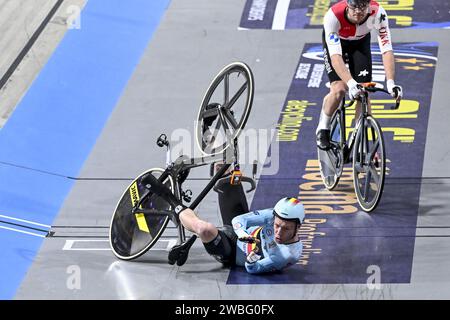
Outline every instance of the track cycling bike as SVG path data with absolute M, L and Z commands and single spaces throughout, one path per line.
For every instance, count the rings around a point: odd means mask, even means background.
M 254 92 L 254 80 L 252 72 L 246 64 L 241 62 L 233 62 L 222 69 L 212 81 L 203 98 L 199 110 L 196 123 L 196 142 L 202 154 L 197 159 L 182 155 L 172 162 L 170 160 L 170 145 L 166 135 L 162 134 L 157 140 L 158 146 L 167 148 L 167 159 L 166 168 L 151 168 L 140 175 L 126 188 L 117 205 L 112 216 L 109 232 L 109 242 L 115 256 L 123 260 L 130 260 L 138 258 L 152 248 L 164 232 L 170 219 L 178 230 L 178 243 L 182 244 L 195 241 L 196 235 L 191 236 L 187 241 L 185 231 L 177 216 L 179 204 L 190 203 L 189 208 L 194 210 L 214 186 L 221 180 L 225 179 L 224 174 L 231 167 L 233 174 L 229 177 L 230 183 L 240 183 L 243 178 L 252 179 L 240 175 L 238 154 L 238 138 L 248 119 L 252 107 Z M 192 202 L 192 191 L 183 189 L 183 185 L 192 169 L 214 163 L 222 163 L 221 167 Z M 254 185 L 254 181 L 249 181 Z
M 369 93 L 382 92 L 389 94 L 390 93 L 379 84 L 371 82 L 360 84 L 362 92 L 357 98 L 357 100 L 353 100 L 346 104 L 344 98 L 331 118 L 330 127 L 330 148 L 327 150 L 318 149 L 318 155 L 320 172 L 324 185 L 328 190 L 332 190 L 337 186 L 345 164 L 351 163 L 353 168 L 353 184 L 357 200 L 361 208 L 366 212 L 370 212 L 374 210 L 378 204 L 383 192 L 386 170 L 386 155 L 385 146 L 382 129 L 378 122 L 369 112 Z M 347 141 L 345 109 L 354 105 L 355 101 L 360 101 L 361 105 L 361 111 L 355 122 L 355 126 Z M 398 109 L 400 102 L 398 98 L 395 105 L 391 109 Z M 394 93 L 398 96 L 398 92 Z

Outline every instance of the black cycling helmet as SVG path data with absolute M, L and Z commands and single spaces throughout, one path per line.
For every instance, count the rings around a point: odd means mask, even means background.
M 347 4 L 350 6 L 358 8 L 362 8 L 368 6 L 370 4 L 371 0 L 347 0 Z

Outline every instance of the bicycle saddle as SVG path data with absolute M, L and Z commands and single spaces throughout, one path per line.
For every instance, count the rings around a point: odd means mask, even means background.
M 193 235 L 190 239 L 183 243 L 179 245 L 175 245 L 170 251 L 168 257 L 168 262 L 170 265 L 174 265 L 176 261 L 178 266 L 182 266 L 187 260 L 190 248 L 195 241 L 197 237 L 196 235 Z

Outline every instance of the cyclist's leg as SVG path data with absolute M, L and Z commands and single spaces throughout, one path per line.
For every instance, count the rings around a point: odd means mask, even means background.
M 322 39 L 324 54 L 324 63 L 330 83 L 330 91 L 323 99 L 322 109 L 318 125 L 316 131 L 318 148 L 327 149 L 329 146 L 330 135 L 329 128 L 332 115 L 339 105 L 345 95 L 346 89 L 346 85 L 339 77 L 332 66 L 331 59 L 328 53 L 328 47 L 325 38 L 324 31 L 322 34 Z M 343 46 L 343 54 L 345 50 L 345 46 Z
M 178 266 L 182 266 L 186 261 L 188 257 L 189 251 L 191 247 L 195 241 L 198 235 L 201 239 L 203 243 L 213 241 L 218 235 L 218 231 L 216 227 L 210 223 L 201 220 L 191 209 L 187 208 L 179 213 L 179 219 L 183 226 L 190 231 L 196 234 L 189 239 L 185 242 L 175 246 L 170 250 L 168 257 L 168 263 L 172 265 L 176 262 Z
M 185 228 L 190 231 L 198 235 L 203 242 L 210 242 L 216 237 L 218 233 L 218 229 L 212 224 L 201 219 L 197 216 L 193 210 L 188 208 L 180 212 L 179 217 L 180 221 Z
M 235 243 L 234 245 L 235 240 L 232 236 L 233 232 L 230 233 L 226 226 L 224 230 L 220 230 L 212 224 L 202 220 L 190 209 L 186 209 L 180 213 L 180 220 L 185 228 L 197 234 L 200 238 L 207 252 L 220 262 L 227 265 L 232 264 L 234 261 Z

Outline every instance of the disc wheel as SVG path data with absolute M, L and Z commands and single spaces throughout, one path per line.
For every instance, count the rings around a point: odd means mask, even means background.
M 154 168 L 145 172 L 135 179 L 126 189 L 119 201 L 114 211 L 111 221 L 109 235 L 110 245 L 114 254 L 119 258 L 125 260 L 131 260 L 140 256 L 149 250 L 157 241 L 166 227 L 169 220 L 169 216 L 152 216 L 148 214 L 138 213 L 133 214 L 132 209 L 146 190 L 144 186 L 140 183 L 142 177 L 151 172 L 157 179 L 164 170 L 159 168 Z M 164 200 L 157 195 L 153 195 L 143 202 L 142 208 L 162 210 L 171 210 L 170 205 Z M 174 193 L 174 184 L 173 179 L 169 176 L 163 183 Z

